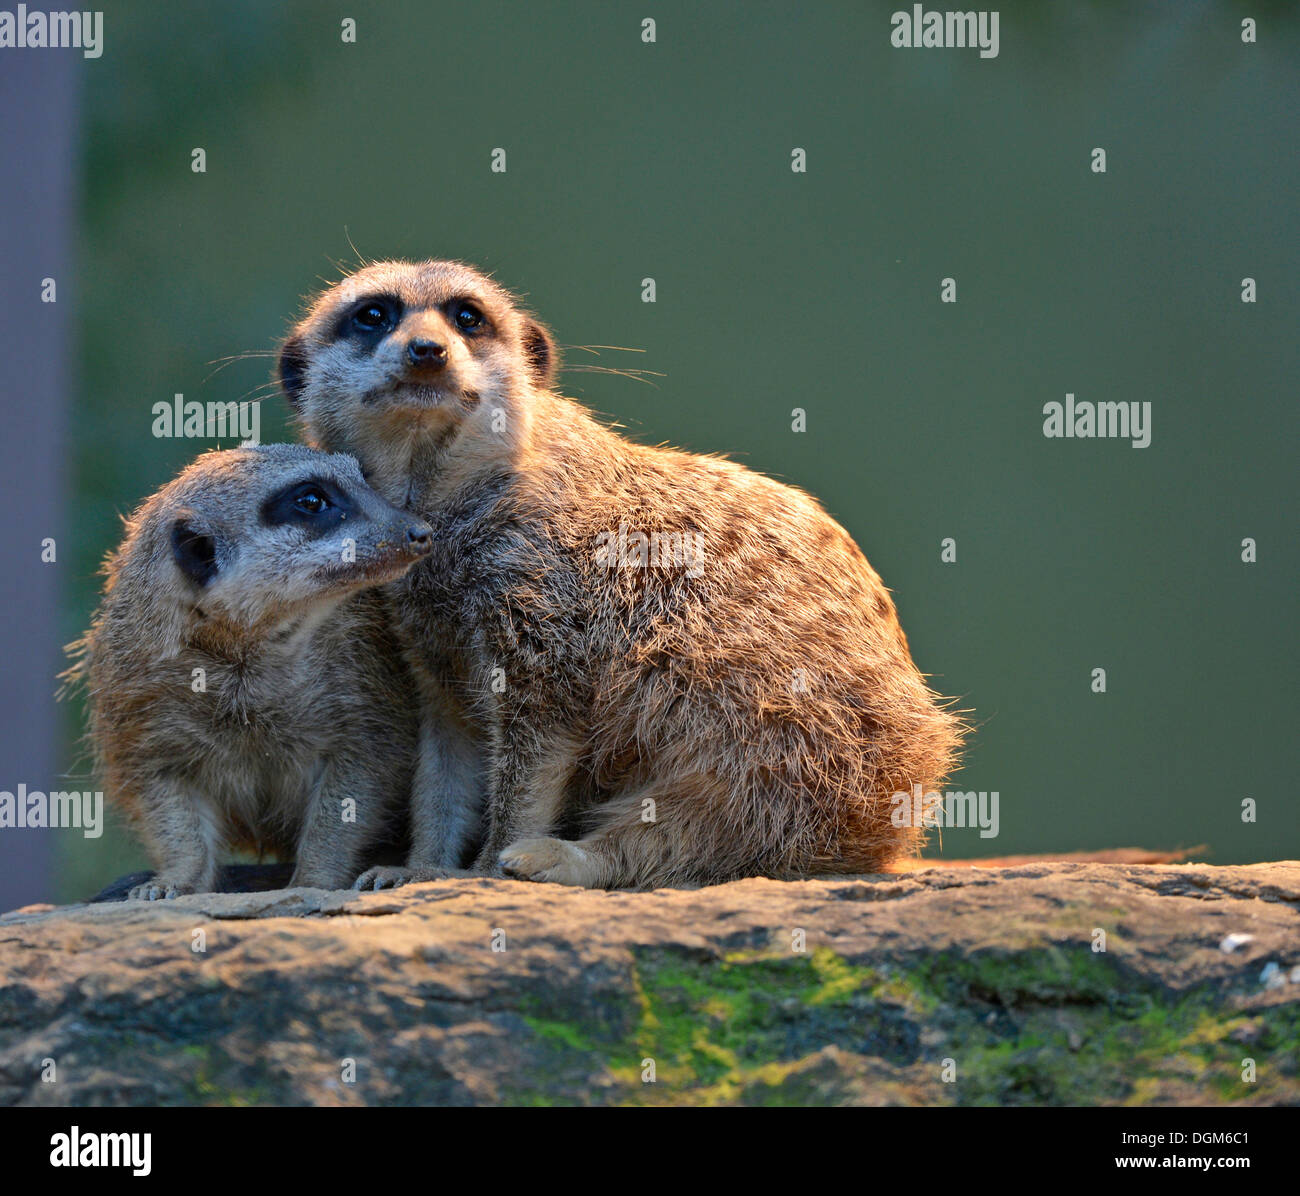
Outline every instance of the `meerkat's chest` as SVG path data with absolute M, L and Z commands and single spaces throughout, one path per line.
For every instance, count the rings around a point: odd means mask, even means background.
M 329 717 L 303 718 L 314 707 L 309 697 L 287 682 L 280 687 L 265 684 L 265 680 L 218 670 L 210 674 L 207 691 L 190 694 L 183 714 L 169 730 L 174 749 L 202 790 L 217 797 L 222 802 L 248 808 L 299 804 L 312 787 L 328 755 L 330 735 L 339 733 L 336 724 Z

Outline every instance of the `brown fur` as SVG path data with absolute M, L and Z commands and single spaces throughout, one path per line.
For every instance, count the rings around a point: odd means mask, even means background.
M 353 882 L 368 848 L 401 817 L 409 796 L 417 733 L 414 689 L 390 630 L 386 599 L 374 586 L 399 576 L 428 546 L 427 527 L 385 502 L 365 485 L 355 461 L 289 444 L 207 453 L 143 504 L 127 523 L 124 543 L 106 560 L 103 599 L 89 631 L 71 650 L 80 658 L 66 676 L 89 687 L 90 741 L 110 796 L 133 820 L 159 870 L 155 879 L 132 890 L 131 897 L 151 899 L 213 889 L 223 849 L 237 845 L 298 860 L 292 883 L 337 889 Z M 353 508 L 333 527 L 275 522 L 263 506 L 272 495 L 321 478 Z M 343 537 L 355 540 L 355 562 L 344 562 Z M 355 821 L 343 818 L 343 799 L 356 799 Z M 194 692 L 195 669 L 204 670 L 206 689 Z M 174 529 L 198 549 L 178 550 Z M 211 576 L 197 573 L 211 549 Z
M 938 703 L 912 662 L 888 592 L 847 533 L 808 495 L 723 459 L 631 443 L 550 388 L 556 356 L 549 334 L 502 289 L 472 268 L 447 261 L 369 265 L 319 298 L 285 344 L 280 373 L 308 441 L 324 449 L 355 453 L 375 488 L 433 524 L 435 552 L 394 587 L 398 624 L 422 689 L 425 713 L 413 818 L 422 846 L 406 879 L 456 865 L 476 850 L 475 868 L 533 879 L 609 887 L 711 882 L 743 876 L 873 871 L 919 848 L 921 829 L 892 825 L 890 797 L 919 783 L 927 790 L 953 767 L 963 728 Z M 622 527 L 631 532 L 698 535 L 704 560 L 606 564 L 600 550 Z M 466 301 L 485 318 L 481 327 L 465 330 L 457 322 Z M 412 361 L 412 340 L 442 349 L 441 359 Z

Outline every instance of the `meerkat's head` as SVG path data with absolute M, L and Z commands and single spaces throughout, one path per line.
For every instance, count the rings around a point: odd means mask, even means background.
M 464 427 L 489 427 L 494 414 L 504 411 L 509 418 L 523 393 L 552 385 L 558 355 L 549 331 L 519 307 L 513 296 L 474 268 L 450 261 L 389 262 L 368 265 L 320 295 L 283 345 L 279 361 L 279 379 L 309 440 L 323 449 L 355 453 L 369 472 L 380 472 L 398 442 L 416 451 L 420 442 L 446 442 Z
M 107 601 L 121 598 L 126 606 L 146 600 L 165 626 L 170 611 L 176 628 L 192 620 L 216 619 L 232 627 L 255 628 L 330 606 L 355 590 L 396 579 L 432 549 L 430 526 L 387 503 L 364 482 L 358 464 L 351 457 L 323 454 L 298 445 L 264 445 L 204 454 L 149 500 L 128 523 L 128 537 L 108 566 Z

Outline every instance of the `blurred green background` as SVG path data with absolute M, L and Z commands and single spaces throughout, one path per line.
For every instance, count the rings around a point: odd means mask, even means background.
M 1292 4 L 1003 4 L 1000 55 L 890 47 L 890 4 L 274 3 L 106 5 L 104 58 L 85 64 L 79 311 L 80 358 L 68 481 L 76 514 L 76 583 L 65 595 L 66 640 L 82 631 L 94 604 L 96 567 L 128 510 L 210 442 L 154 439 L 151 406 L 177 393 L 206 402 L 260 394 L 273 358 L 218 359 L 273 350 L 304 297 L 360 255 L 462 257 L 523 292 L 565 345 L 632 345 L 644 353 L 567 354 L 568 361 L 658 370 L 654 385 L 585 371 L 565 374 L 562 388 L 646 440 L 725 454 L 813 491 L 857 539 L 894 593 L 919 666 L 978 721 L 967 765 L 949 787 L 1001 794 L 1001 838 L 947 831 L 943 855 L 1206 844 L 1217 863 L 1300 856 L 1300 819 L 1285 787 L 1296 773 L 1294 433 L 1300 176 L 1295 149 L 1300 29 Z M 1083 401 L 1151 401 L 1153 443 L 1044 439 L 1041 407 L 1070 391 Z M 119 827 L 97 842 L 64 835 L 61 897 L 80 897 L 144 860 Z M 282 399 L 262 403 L 262 439 L 289 438 Z M 68 771 L 85 771 L 74 741 L 80 710 L 68 707 Z M 1259 20 L 1258 44 L 1239 40 L 1243 16 Z M 1259 823 L 1240 822 L 1242 798 L 1259 801 Z M 1259 303 L 1240 302 L 1245 276 L 1258 279 Z M 960 301 L 940 304 L 940 279 L 951 276 Z M 1240 541 L 1258 541 L 1259 563 L 1242 564 Z M 956 538 L 958 563 L 941 563 L 942 538 Z M 1090 692 L 1094 667 L 1107 669 L 1108 693 Z M 507 173 L 488 169 L 494 147 L 507 149 Z M 341 41 L 342 18 L 357 18 L 357 43 Z M 807 150 L 807 173 L 790 171 L 792 148 Z M 641 302 L 641 279 L 656 279 L 657 303 Z M 193 147 L 207 151 L 207 173 L 190 171 Z M 1095 146 L 1107 151 L 1108 173 L 1090 171 Z M 791 432 L 793 407 L 807 410 L 807 432 Z M 645 16 L 657 20 L 657 42 L 640 40 Z

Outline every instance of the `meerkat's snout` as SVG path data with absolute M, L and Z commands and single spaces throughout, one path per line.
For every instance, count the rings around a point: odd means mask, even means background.
M 440 371 L 447 365 L 447 349 L 445 345 L 437 341 L 423 337 L 416 337 L 409 340 L 406 351 L 407 369 L 423 373 L 435 373 Z
M 407 380 L 416 384 L 438 384 L 444 381 L 438 376 L 454 374 L 453 347 L 451 343 L 454 334 L 443 313 L 435 308 L 412 306 L 401 315 L 389 336 L 395 350 L 393 354 L 399 371 Z
M 431 553 L 433 541 L 431 529 L 428 524 L 421 521 L 411 525 L 406 531 L 405 544 L 408 554 L 418 559 Z
M 416 407 L 440 406 L 453 396 L 463 396 L 467 384 L 472 391 L 475 368 L 473 354 L 455 342 L 459 334 L 446 317 L 446 313 L 438 307 L 412 307 L 404 313 L 388 337 L 388 345 L 381 343 L 375 350 L 377 360 L 387 359 L 391 364 L 389 397 L 402 405 L 413 402 Z
M 353 537 L 353 564 L 338 572 L 343 579 L 352 571 L 372 581 L 382 575 L 399 576 L 432 552 L 434 540 L 432 528 L 426 521 L 400 508 L 393 506 L 368 489 L 355 493 L 358 504 L 357 518 L 353 518 L 350 533 Z

